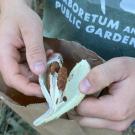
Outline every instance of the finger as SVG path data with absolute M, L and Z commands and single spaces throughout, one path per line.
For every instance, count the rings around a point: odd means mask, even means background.
M 10 58 L 7 54 L 6 57 L 3 58 L 2 61 L 1 69 L 2 75 L 5 81 L 8 86 L 14 88 L 24 94 L 29 96 L 33 96 L 42 97 L 42 95 L 39 85 L 35 83 L 30 82 L 29 79 L 24 76 L 20 74 L 20 70 L 19 66 L 14 58 L 10 56 Z M 8 68 L 11 67 L 13 68 Z
M 21 73 L 24 77 L 28 78 L 28 79 L 30 82 L 34 82 L 38 83 L 38 76 L 32 73 L 29 68 L 27 64 L 19 64 L 20 71 L 20 75 Z
M 119 131 L 123 131 L 127 129 L 130 125 L 132 122 L 132 120 L 130 119 L 122 121 L 112 121 L 103 119 L 95 118 L 85 117 L 81 117 L 83 118 L 80 118 L 79 122 L 81 126 L 84 126 L 94 128 L 105 128 L 114 130 Z
M 34 16 L 30 19 L 24 20 L 26 21 L 21 22 L 21 31 L 22 35 L 26 48 L 26 55 L 28 63 L 30 67 L 31 71 L 37 75 L 42 74 L 45 70 L 46 61 L 46 57 L 44 47 L 43 40 L 42 23 L 40 19 L 36 15 Z
M 124 79 L 127 77 L 127 71 L 126 73 L 127 69 L 125 68 L 127 68 L 124 61 L 125 61 L 124 58 L 118 59 L 120 58 L 115 58 L 111 60 L 92 69 L 84 80 L 81 81 L 80 86 L 80 91 L 83 93 L 88 94 L 92 94 L 103 89 L 104 88 L 110 85 L 111 83 L 123 80 Z
M 26 80 L 26 76 L 25 78 L 24 76 L 20 74 L 16 74 L 13 80 L 12 79 L 12 83 L 11 86 L 19 91 L 25 95 L 30 96 L 43 97 L 42 93 L 40 89 L 40 86 L 38 84 L 30 82 L 27 78 Z M 19 81 L 18 82 L 18 83 L 15 82 Z
M 82 102 L 77 108 L 76 111 L 77 109 L 78 114 L 82 115 L 80 116 L 94 117 L 106 119 L 111 120 L 121 120 L 125 119 L 125 118 L 122 113 L 122 111 L 120 112 L 121 109 L 120 108 L 116 106 L 115 101 L 115 99 L 110 96 L 112 95 L 108 95 L 98 99 L 94 98 L 88 98 L 83 101 Z M 116 114 L 118 115 L 113 115 Z
M 26 52 L 25 48 L 23 48 L 19 50 L 21 56 L 20 63 L 22 63 L 26 62 Z M 49 50 L 46 50 L 46 53 L 47 59 L 55 52 L 51 49 L 47 49 Z

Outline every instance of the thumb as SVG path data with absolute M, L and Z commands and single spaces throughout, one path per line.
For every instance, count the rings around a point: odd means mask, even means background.
M 127 74 L 126 73 L 127 70 L 123 69 L 126 68 L 124 61 L 124 59 L 116 58 L 113 59 L 103 64 L 97 66 L 92 69 L 86 77 L 85 79 L 80 82 L 80 91 L 85 94 L 93 94 L 101 90 L 106 87 L 115 82 L 120 81 L 126 78 Z
M 25 22 L 24 26 L 23 24 L 21 30 L 23 39 L 26 47 L 26 53 L 27 61 L 32 72 L 36 74 L 37 75 L 41 74 L 45 71 L 46 61 L 45 48 L 44 50 L 43 38 L 42 25 L 41 21 L 36 18 L 37 19 L 35 19 L 31 21 Z

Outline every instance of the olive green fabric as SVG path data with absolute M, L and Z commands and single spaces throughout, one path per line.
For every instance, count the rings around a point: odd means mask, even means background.
M 43 17 L 44 25 L 44 35 L 48 37 L 62 38 L 67 40 L 76 41 L 99 54 L 100 56 L 107 60 L 113 57 L 122 56 L 128 56 L 135 57 L 135 1 L 133 0 L 77 0 L 45 0 L 44 5 L 44 19 Z

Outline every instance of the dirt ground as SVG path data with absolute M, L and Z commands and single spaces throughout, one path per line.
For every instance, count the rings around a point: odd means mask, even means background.
M 41 135 L 35 131 L 35 130 L 30 127 L 30 125 L 25 122 L 14 112 L 7 106 L 3 103 L 0 100 L 0 135 Z

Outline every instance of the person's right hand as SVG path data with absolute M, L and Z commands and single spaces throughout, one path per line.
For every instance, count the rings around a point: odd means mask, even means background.
M 24 0 L 11 0 L 1 0 L 1 5 L 0 26 L 0 70 L 3 78 L 6 84 L 10 87 L 14 88 L 24 94 L 30 96 L 36 96 L 41 97 L 42 95 L 39 85 L 36 83 L 34 78 L 45 71 L 46 59 L 46 57 L 43 44 L 42 22 L 38 15 L 28 6 Z M 22 59 L 20 51 L 22 49 L 26 50 L 26 59 Z

